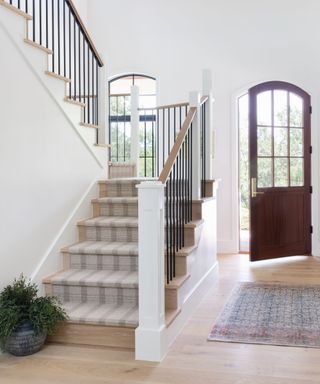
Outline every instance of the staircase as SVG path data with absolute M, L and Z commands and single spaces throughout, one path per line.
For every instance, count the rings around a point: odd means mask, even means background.
M 141 182 L 141 179 L 114 179 L 99 181 L 100 197 L 92 201 L 93 209 L 93 218 L 78 222 L 79 238 L 79 243 L 67 247 L 62 250 L 65 269 L 43 280 L 47 294 L 58 296 L 69 316 L 69 324 L 61 329 L 51 340 L 84 344 L 96 344 L 98 340 L 90 339 L 87 334 L 84 339 L 81 331 L 75 337 L 74 332 L 77 327 L 72 326 L 83 324 L 89 326 L 107 326 L 102 334 L 105 338 L 100 341 L 100 345 L 117 346 L 133 348 L 133 331 L 138 325 L 138 214 L 138 202 L 136 184 Z M 121 331 L 124 337 L 117 340 L 114 336 L 115 328 L 119 328 L 117 332 Z M 107 338 L 108 333 L 112 336 L 111 340 Z M 101 329 L 94 330 L 101 334 Z M 125 340 L 128 335 L 132 337 Z
M 109 164 L 109 179 L 99 181 L 99 197 L 92 201 L 92 217 L 78 222 L 78 243 L 62 248 L 63 260 L 62 270 L 42 280 L 47 294 L 58 297 L 69 316 L 68 322 L 59 327 L 57 331 L 49 340 L 54 342 L 136 349 L 136 358 L 145 360 L 160 361 L 197 303 L 206 288 L 206 284 L 211 284 L 217 269 L 215 241 L 215 183 L 210 179 L 211 171 L 210 125 L 212 97 L 193 94 L 189 102 L 156 107 L 163 117 L 161 129 L 159 117 L 155 121 L 157 133 L 163 132 L 163 136 L 153 147 L 163 144 L 162 155 L 154 157 L 157 179 L 126 177 L 137 173 L 134 165 L 139 163 L 139 157 L 131 164 Z M 48 3 L 32 2 L 32 17 L 28 12 L 29 1 L 12 3 L 8 0 L 0 0 L 0 5 L 24 18 L 26 22 L 26 46 L 40 49 L 40 64 L 34 67 L 41 70 L 41 79 L 85 142 L 90 151 L 110 147 L 99 139 L 99 134 L 104 132 L 105 121 L 97 111 L 105 106 L 104 92 L 103 64 L 71 0 L 57 0 L 51 4 L 61 5 L 69 11 L 69 27 L 71 16 L 87 46 L 77 51 L 76 40 L 68 48 L 75 58 L 67 60 L 66 44 L 60 52 L 60 46 L 46 33 L 46 39 L 42 39 L 42 30 L 46 29 L 36 17 L 37 7 L 46 4 L 45 12 L 51 14 L 60 31 L 60 17 L 55 14 L 55 6 L 48 7 Z M 138 195 L 137 184 L 148 180 L 154 183 L 144 183 L 139 192 L 139 226 L 138 221 Z M 64 41 L 76 36 L 69 28 L 69 35 L 64 33 Z M 107 165 L 106 158 L 97 158 L 104 169 Z M 181 108 L 185 108 L 186 115 L 182 121 Z M 82 74 L 80 67 L 81 63 L 87 72 Z M 139 133 L 139 123 L 132 130 Z M 42 71 L 44 61 L 48 70 Z M 30 53 L 23 50 L 25 58 Z M 20 29 L 19 37 L 25 33 Z M 34 32 L 39 25 L 39 33 Z

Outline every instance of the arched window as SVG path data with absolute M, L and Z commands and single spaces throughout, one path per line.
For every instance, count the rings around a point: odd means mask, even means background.
M 156 82 L 155 78 L 149 76 L 138 74 L 128 74 L 117 77 L 109 81 L 109 142 L 111 145 L 110 161 L 122 163 L 123 162 L 130 162 L 131 142 L 131 86 L 136 84 L 139 88 L 139 108 L 154 108 L 156 105 Z M 140 162 L 145 163 L 147 155 L 145 151 L 140 156 Z M 140 119 L 141 123 L 145 123 L 145 117 L 141 115 Z M 153 119 L 151 115 L 149 119 Z

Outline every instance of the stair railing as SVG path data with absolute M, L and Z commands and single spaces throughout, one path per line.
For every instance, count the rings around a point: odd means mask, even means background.
M 165 287 L 173 284 L 178 275 L 176 255 L 179 250 L 191 245 L 186 237 L 186 226 L 192 219 L 192 201 L 205 197 L 206 185 L 206 180 L 212 179 L 211 131 L 212 101 L 211 90 L 207 82 L 210 78 L 209 73 L 205 73 L 203 83 L 203 89 L 208 93 L 200 99 L 200 93 L 196 92 L 190 93 L 187 114 L 176 134 L 176 138 L 169 151 L 158 179 L 154 181 L 146 181 L 138 185 L 139 245 L 139 326 L 136 331 L 136 358 L 157 361 L 162 359 L 166 349 L 164 333 L 165 327 Z M 146 355 L 145 344 L 151 345 Z M 159 140 L 160 154 L 163 142 Z M 164 131 L 169 132 L 167 123 Z
M 96 48 L 72 0 L 0 0 L 17 9 L 28 14 L 32 17 L 27 23 L 27 40 L 46 48 L 51 57 L 49 58 L 48 69 L 63 79 L 67 82 L 67 93 L 66 98 L 84 107 L 83 116 L 83 123 L 90 126 L 99 127 L 100 115 L 99 107 L 100 79 L 99 68 L 103 67 L 103 61 Z M 97 131 L 97 144 L 98 142 L 98 129 Z

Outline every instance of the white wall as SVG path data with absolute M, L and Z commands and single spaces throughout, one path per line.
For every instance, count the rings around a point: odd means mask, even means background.
M 163 103 L 187 100 L 188 91 L 201 88 L 201 68 L 212 68 L 214 80 L 215 108 L 214 125 L 217 131 L 216 138 L 216 155 L 214 167 L 214 176 L 222 178 L 219 194 L 218 207 L 218 241 L 220 251 L 229 252 L 236 252 L 238 246 L 236 237 L 237 225 L 236 209 L 237 205 L 236 139 L 234 97 L 237 92 L 254 84 L 268 80 L 281 80 L 291 82 L 303 88 L 311 94 L 313 103 L 313 145 L 317 148 L 317 124 L 319 111 L 320 69 L 320 29 L 319 24 L 320 4 L 319 0 L 309 0 L 305 2 L 298 0 L 241 0 L 161 0 L 124 0 L 120 1 L 108 0 L 89 0 L 88 5 L 88 22 L 98 49 L 106 55 L 109 75 L 133 71 L 155 75 L 159 82 L 159 101 Z M 314 222 L 315 226 L 314 247 L 315 252 L 319 252 L 318 203 L 314 205 Z M 313 171 L 314 197 L 318 194 L 318 181 L 317 177 L 318 151 L 313 155 L 314 161 Z
M 87 25 L 87 0 L 73 0 L 73 2 L 79 14 L 85 25 L 86 27 Z
M 0 289 L 21 273 L 34 277 L 37 283 L 46 275 L 37 272 L 53 273 L 62 267 L 60 252 L 60 247 L 68 245 L 77 240 L 76 226 L 69 223 L 76 220 L 79 206 L 84 212 L 90 212 L 90 203 L 84 209 L 82 203 L 91 192 L 95 180 L 102 175 L 102 167 L 79 134 L 65 112 L 45 85 L 39 72 L 45 69 L 45 53 L 34 48 L 28 48 L 35 62 L 40 65 L 36 68 L 32 66 L 22 51 L 25 23 L 21 17 L 1 7 L 0 12 L 0 45 L 3 53 L 0 64 L 0 210 L 1 217 L 0 232 Z M 58 242 L 67 239 L 68 243 Z M 10 32 L 4 25 L 10 26 Z M 15 40 L 11 36 L 20 37 Z

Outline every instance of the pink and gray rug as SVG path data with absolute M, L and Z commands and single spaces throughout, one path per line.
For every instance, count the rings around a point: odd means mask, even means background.
M 242 282 L 236 287 L 208 337 L 208 341 L 217 341 L 243 343 L 309 347 L 320 348 L 320 285 L 288 285 L 265 283 L 258 283 Z

